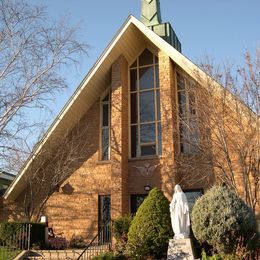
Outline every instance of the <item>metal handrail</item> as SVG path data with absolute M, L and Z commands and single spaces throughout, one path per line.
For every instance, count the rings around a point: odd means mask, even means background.
M 111 246 L 111 221 L 109 220 L 102 226 L 96 235 L 86 247 L 76 260 L 85 259 L 92 259 L 88 257 L 92 257 L 95 256 L 90 254 L 94 253 L 101 253 L 107 251 L 108 251 L 104 246 L 108 246 L 109 251 L 110 250 Z M 97 242 L 94 241 L 98 240 L 97 241 Z M 87 256 L 84 255 L 87 254 Z
M 21 228 L 16 229 L 14 233 L 10 236 L 0 243 L 0 259 L 10 260 L 14 258 L 15 254 L 16 254 L 21 250 L 29 250 L 30 248 L 30 240 L 31 228 L 31 224 L 27 223 L 24 223 Z

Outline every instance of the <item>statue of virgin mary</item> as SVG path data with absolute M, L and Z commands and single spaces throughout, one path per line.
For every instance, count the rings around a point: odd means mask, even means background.
M 173 198 L 170 204 L 171 221 L 174 234 L 174 239 L 180 239 L 189 237 L 190 230 L 190 226 L 189 209 L 187 200 L 186 196 L 179 185 L 177 184 L 174 189 L 174 193 Z

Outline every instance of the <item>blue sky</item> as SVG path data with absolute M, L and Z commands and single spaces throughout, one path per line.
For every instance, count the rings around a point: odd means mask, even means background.
M 166 0 L 161 0 L 161 11 L 163 21 L 171 23 L 182 44 L 183 54 L 195 62 L 199 60 L 207 54 L 212 57 L 219 63 L 226 61 L 233 63 L 241 63 L 243 54 L 245 50 L 253 51 L 256 46 L 260 46 L 260 0 Z M 77 71 L 66 72 L 69 85 L 69 89 L 59 96 L 55 105 L 52 104 L 55 112 L 53 116 L 57 114 L 74 91 L 85 75 L 95 62 L 130 13 L 139 19 L 140 15 L 140 6 L 141 0 L 101 0 L 97 1 L 89 0 L 29 0 L 33 3 L 45 5 L 50 16 L 55 19 L 63 15 L 69 15 L 72 23 L 79 23 L 81 28 L 80 35 L 90 46 L 88 53 L 81 61 L 81 65 Z

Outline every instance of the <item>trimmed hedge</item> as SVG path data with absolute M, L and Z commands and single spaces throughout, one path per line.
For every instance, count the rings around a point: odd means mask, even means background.
M 197 200 L 193 208 L 191 217 L 192 221 L 192 228 L 195 236 L 201 243 L 205 242 L 212 246 L 214 250 L 222 254 L 230 254 L 234 253 L 237 247 L 245 247 L 249 250 L 251 250 L 253 240 L 256 236 L 256 220 L 252 210 L 247 206 L 243 200 L 238 197 L 235 193 L 226 187 L 218 186 L 214 186 L 204 195 Z
M 0 224 L 0 241 L 4 241 L 14 234 L 25 224 L 29 224 L 31 225 L 30 242 L 30 246 L 34 245 L 38 245 L 43 246 L 45 242 L 45 225 L 40 223 L 26 222 L 3 222 L 1 223 Z
M 169 201 L 158 188 L 153 188 L 150 192 L 148 196 L 141 205 L 138 210 L 133 220 L 128 233 L 127 252 L 131 259 L 144 259 L 149 256 L 159 260 L 162 257 L 166 256 L 168 245 L 169 239 L 173 237 L 173 233 L 171 225 L 169 206 Z

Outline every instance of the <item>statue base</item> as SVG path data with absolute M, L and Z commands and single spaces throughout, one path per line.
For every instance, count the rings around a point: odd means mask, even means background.
M 171 239 L 169 242 L 168 250 L 167 255 L 167 260 L 188 260 L 192 260 L 196 259 L 194 257 L 191 240 L 190 238 L 187 238 L 183 239 Z

